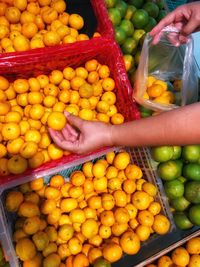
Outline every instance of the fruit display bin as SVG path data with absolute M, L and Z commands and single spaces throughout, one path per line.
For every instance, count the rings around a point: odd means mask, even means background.
M 57 53 L 57 52 L 61 47 L 70 48 L 76 49 L 78 52 L 79 46 L 83 45 L 80 43 L 84 42 L 86 46 L 95 46 L 97 40 L 100 44 L 104 43 L 105 39 L 109 38 L 112 42 L 114 38 L 114 31 L 111 23 L 108 17 L 107 10 L 105 4 L 103 0 L 65 0 L 67 7 L 67 11 L 71 14 L 76 13 L 82 16 L 84 20 L 84 26 L 80 33 L 85 33 L 92 39 L 88 40 L 75 42 L 76 43 L 58 45 L 51 47 L 47 47 L 28 50 L 29 51 L 20 52 L 0 53 L 0 72 L 12 72 L 13 68 L 16 68 L 21 62 L 23 63 L 26 58 L 42 58 L 47 54 Z M 95 32 L 97 32 L 102 36 L 93 38 L 92 37 Z
M 14 225 L 15 215 L 10 213 L 6 211 L 5 206 L 5 196 L 10 190 L 15 188 L 22 183 L 30 181 L 35 179 L 34 175 L 29 177 L 29 178 L 23 181 L 23 182 L 19 180 L 14 182 L 1 187 L 0 196 L 0 238 L 5 254 L 6 258 L 9 262 L 11 267 L 20 267 L 21 265 L 16 255 L 12 240 L 12 232 Z M 162 186 L 156 179 L 155 173 L 150 167 L 149 163 L 150 161 L 148 149 L 143 148 L 138 149 L 126 148 L 116 148 L 115 151 L 117 152 L 122 150 L 126 150 L 130 154 L 131 162 L 135 164 L 140 167 L 143 173 L 143 178 L 157 186 L 158 192 L 155 200 L 161 204 L 161 213 L 167 217 L 170 221 L 171 225 L 169 233 L 173 234 L 175 229 L 176 229 L 173 220 L 168 204 L 165 200 L 164 193 Z M 136 267 L 137 261 L 135 261 L 135 257 L 139 257 L 139 263 L 145 259 L 145 257 L 141 257 L 141 253 L 150 253 L 150 256 L 153 256 L 151 249 L 156 243 L 162 242 L 163 237 L 156 234 L 153 234 L 148 241 L 144 242 L 143 243 L 140 251 L 137 255 L 133 256 L 124 255 L 122 259 L 112 265 L 117 267 L 122 266 L 122 262 L 127 261 L 126 266 L 131 267 L 135 266 Z M 52 172 L 45 176 L 44 175 L 44 179 L 47 184 L 52 174 L 60 174 L 68 179 L 70 173 L 76 170 L 80 170 L 82 165 L 82 160 L 75 166 L 70 168 L 69 169 L 67 165 L 63 165 L 61 170 L 58 172 Z M 143 266 L 142 264 L 137 266 Z
M 19 60 L 15 61 L 16 66 L 8 73 L 0 71 L 0 75 L 5 76 L 8 80 L 12 81 L 18 78 L 28 78 L 42 74 L 48 74 L 55 69 L 62 69 L 68 66 L 75 67 L 82 66 L 87 61 L 95 58 L 102 64 L 108 65 L 112 77 L 115 81 L 116 86 L 115 91 L 117 100 L 116 104 L 118 111 L 125 117 L 125 121 L 129 121 L 139 119 L 140 115 L 136 103 L 132 101 L 131 96 L 132 89 L 126 74 L 120 51 L 115 43 L 112 44 L 108 41 L 102 44 L 96 39 L 92 45 L 88 45 L 84 42 L 80 42 L 78 51 L 72 46 L 67 48 L 63 47 L 58 49 L 56 55 L 53 50 L 52 53 L 45 54 L 42 59 L 25 55 L 23 61 Z M 62 168 L 64 164 L 69 164 L 69 166 L 76 165 L 78 160 L 83 162 L 98 154 L 95 153 L 103 153 L 104 149 L 97 150 L 98 151 L 84 155 L 79 155 L 71 154 L 60 159 L 47 163 L 36 169 L 29 170 L 21 175 L 12 175 L 0 177 L 0 185 L 11 183 L 15 180 L 20 179 L 28 179 L 29 176 L 39 177 L 45 175 L 47 171 L 53 170 L 54 172 Z

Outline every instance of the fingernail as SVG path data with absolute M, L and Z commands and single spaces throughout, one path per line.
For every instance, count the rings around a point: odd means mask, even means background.
M 68 111 L 64 111 L 64 115 L 66 116 L 70 116 L 71 115 Z

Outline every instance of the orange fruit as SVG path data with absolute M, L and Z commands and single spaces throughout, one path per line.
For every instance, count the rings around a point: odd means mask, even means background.
M 3 2 L 1 2 L 0 5 L 0 16 L 4 16 L 7 6 L 7 4 Z
M 10 111 L 11 107 L 10 103 L 8 102 L 1 102 L 0 109 L 0 116 L 5 115 Z
M 66 259 L 66 257 L 70 256 L 70 251 L 67 244 L 60 244 L 58 247 L 57 252 L 61 259 L 62 260 Z M 60 265 L 58 266 L 60 267 Z M 65 265 L 63 266 L 65 267 Z
M 113 164 L 117 169 L 122 170 L 126 168 L 130 162 L 130 157 L 128 153 L 126 152 L 121 152 L 117 154 L 114 159 Z
M 112 210 L 114 208 L 115 204 L 114 197 L 110 194 L 105 193 L 103 194 L 102 195 L 102 206 L 104 210 Z
M 149 212 L 151 211 L 143 210 L 141 211 L 139 211 L 137 218 L 138 222 L 142 225 L 150 227 L 153 225 L 154 221 L 154 216 Z
M 85 69 L 89 72 L 98 70 L 97 69 L 98 65 L 98 61 L 95 59 L 94 59 L 87 61 L 85 64 Z
M 110 227 L 109 226 L 101 225 L 99 228 L 99 234 L 103 239 L 107 239 L 111 236 L 112 232 Z
M 119 113 L 116 113 L 112 115 L 111 118 L 111 123 L 117 125 L 118 124 L 122 124 L 124 121 L 124 116 L 123 115 Z
M 103 240 L 101 236 L 99 235 L 95 235 L 95 236 L 89 239 L 89 244 L 93 245 L 97 247 L 98 247 L 102 244 Z
M 64 78 L 68 80 L 72 80 L 75 76 L 76 74 L 74 69 L 70 67 L 66 67 L 63 71 Z
M 76 266 L 85 267 L 89 266 L 89 261 L 87 257 L 87 256 L 82 253 L 79 253 L 79 254 L 75 256 L 73 262 L 73 266 Z
M 108 77 L 109 78 L 104 78 L 102 84 L 103 89 L 106 91 L 113 91 L 115 88 L 115 82 L 112 78 Z
M 139 238 L 135 233 L 131 231 L 128 231 L 124 233 L 120 239 L 120 244 L 122 249 L 126 254 L 133 255 L 137 253 L 140 249 L 140 242 Z
M 113 92 L 109 91 L 107 92 L 106 92 L 101 96 L 101 100 L 104 101 L 106 101 L 110 106 L 115 104 L 116 100 L 116 96 Z
M 45 85 L 46 87 L 49 83 L 49 79 L 47 75 L 42 74 L 38 76 L 37 77 L 36 79 L 40 82 L 39 83 L 41 88 L 45 88 Z
M 27 11 L 35 15 L 38 15 L 40 12 L 40 7 L 38 2 L 31 2 L 29 3 L 28 3 L 27 7 Z
M 63 186 L 65 182 L 64 178 L 62 177 L 64 176 L 59 175 L 55 175 L 51 177 L 50 182 L 50 186 L 52 187 L 59 188 Z
M 170 257 L 168 256 L 163 256 L 159 258 L 158 261 L 158 267 L 168 267 L 173 266 L 173 263 Z
M 11 6 L 13 7 L 8 7 L 5 11 L 5 16 L 9 22 L 15 24 L 13 23 L 18 23 L 20 19 L 21 12 L 20 11 L 17 7 Z
M 32 157 L 36 154 L 38 150 L 38 146 L 37 143 L 30 141 L 26 142 L 24 142 L 21 147 L 20 150 L 20 154 L 23 158 L 27 158 L 27 159 Z
M 148 240 L 151 233 L 150 228 L 147 226 L 143 225 L 139 225 L 136 229 L 135 232 L 139 238 L 141 240 L 139 241 L 144 241 Z
M 21 216 L 30 218 L 31 217 L 40 215 L 40 211 L 37 205 L 31 202 L 27 202 L 25 201 L 19 206 L 18 215 Z
M 44 97 L 43 103 L 45 107 L 50 108 L 54 106 L 56 102 L 56 97 L 51 95 L 48 95 Z
M 8 159 L 4 158 L 1 158 L 0 161 L 0 175 L 5 176 L 9 174 L 10 173 L 7 167 Z
M 40 200 L 40 198 L 38 194 L 34 192 L 29 192 L 31 193 L 26 193 L 24 196 L 25 201 L 27 201 L 31 202 L 35 204 L 39 204 Z
M 181 247 L 176 248 L 174 251 L 173 251 L 171 256 L 172 258 L 173 263 L 179 266 L 183 266 L 184 267 L 188 265 L 190 260 L 190 256 L 188 252 L 185 248 Z
M 88 199 L 88 206 L 93 209 L 98 209 L 102 207 L 101 198 L 102 197 L 94 195 L 92 196 Z
M 87 219 L 81 226 L 81 231 L 84 236 L 89 239 L 90 238 L 91 238 L 96 235 L 97 235 L 98 231 L 98 226 L 97 222 L 93 219 Z
M 42 18 L 44 22 L 44 23 L 49 24 L 50 24 L 55 20 L 58 18 L 58 13 L 55 9 L 51 8 L 48 8 L 48 9 L 41 13 Z
M 46 257 L 53 253 L 56 253 L 57 251 L 57 246 L 54 242 L 50 242 L 44 249 L 42 252 L 43 256 Z
M 64 25 L 62 25 L 58 27 L 57 30 L 56 30 L 61 39 L 61 40 L 66 36 L 69 34 L 70 34 L 70 30 L 68 26 Z
M 71 254 L 74 255 L 76 255 L 81 252 L 82 249 L 82 245 L 80 240 L 76 237 L 72 237 L 68 242 L 68 246 Z
M 2 158 L 6 156 L 7 152 L 7 148 L 2 144 L 0 144 L 0 158 Z
M 74 230 L 72 226 L 73 225 L 66 224 L 64 224 L 60 226 L 58 231 L 58 235 L 61 239 L 65 241 L 69 241 L 73 236 L 74 232 Z
M 70 88 L 70 82 L 68 81 L 69 80 L 63 79 L 59 85 L 59 88 L 62 90 L 69 90 Z
M 65 25 L 68 25 L 69 18 L 69 14 L 65 12 L 64 11 L 61 15 L 60 13 L 58 18 L 61 23 Z
M 24 172 L 28 167 L 28 165 L 27 160 L 18 155 L 12 157 L 8 160 L 7 165 L 8 171 L 13 174 L 19 174 Z
M 22 26 L 22 31 L 21 31 L 23 35 L 29 39 L 35 36 L 38 31 L 38 28 L 36 24 L 32 22 L 26 22 L 28 23 L 24 23 Z
M 56 103 L 55 103 L 53 107 L 53 111 L 55 111 L 63 113 L 65 109 L 65 104 L 62 102 L 58 102 Z
M 198 267 L 200 263 L 200 255 L 196 254 L 195 255 L 191 255 L 189 265 L 188 263 L 188 267 Z
M 8 122 L 6 123 L 10 122 L 14 122 L 19 123 L 21 120 L 21 116 L 19 112 L 15 111 L 12 111 L 8 112 L 5 116 L 5 122 Z
M 39 131 L 32 129 L 34 130 L 28 130 L 25 135 L 24 137 L 26 142 L 32 142 L 39 143 L 41 140 L 41 135 Z
M 149 96 L 149 97 L 154 98 L 159 97 L 164 91 L 164 89 L 161 85 L 157 84 L 153 84 L 152 86 L 147 88 L 147 92 Z
M 142 175 L 142 172 L 140 168 L 134 164 L 130 164 L 126 167 L 125 172 L 125 174 L 128 179 L 140 179 Z
M 58 85 L 63 79 L 63 73 L 61 71 L 57 70 L 53 70 L 49 76 L 49 79 L 52 84 Z
M 142 191 L 136 191 L 132 196 L 132 204 L 139 210 L 145 210 L 149 207 L 150 203 L 150 197 L 146 192 Z
M 38 231 L 40 227 L 40 218 L 37 216 L 32 216 L 34 217 L 26 218 L 26 219 L 23 226 L 23 229 L 26 234 L 31 235 L 35 234 L 37 231 L 38 233 Z
M 78 199 L 78 198 L 82 196 L 83 192 L 83 188 L 79 186 L 72 186 L 69 190 L 69 195 L 70 197 Z
M 30 45 L 29 41 L 25 36 L 19 35 L 15 37 L 13 41 L 13 46 L 16 51 L 26 51 L 30 49 Z
M 87 81 L 91 84 L 93 84 L 98 82 L 99 80 L 99 76 L 97 71 L 92 71 L 88 74 Z
M 60 102 L 61 101 L 62 103 L 66 103 L 65 104 L 69 102 L 70 100 L 70 91 L 66 89 L 65 89 L 61 91 L 58 96 Z
M 142 190 L 150 195 L 150 196 L 155 197 L 157 193 L 157 189 L 156 186 L 148 182 L 144 182 L 142 185 Z
M 127 194 L 131 194 L 135 192 L 136 190 L 136 184 L 133 180 L 129 179 L 128 179 L 124 181 L 123 184 L 123 189 Z
M 34 243 L 28 238 L 23 238 L 19 240 L 16 245 L 16 253 L 20 259 L 20 260 L 24 261 L 31 260 L 34 256 L 35 258 L 36 253 L 36 249 Z
M 53 253 L 49 255 L 45 258 L 44 257 L 43 263 L 43 267 L 47 267 L 51 266 L 55 267 L 60 265 L 61 261 L 61 260 L 59 255 L 55 253 Z
M 23 138 L 19 137 L 20 138 L 17 138 L 13 140 L 9 140 L 7 144 L 7 149 L 8 153 L 13 154 L 11 155 L 18 154 L 19 154 L 20 151 L 24 143 L 24 142 Z
M 61 0 L 57 0 L 57 1 L 52 2 L 51 7 L 55 9 L 58 13 L 63 13 L 66 9 L 66 5 L 65 1 Z
M 121 190 L 116 190 L 113 195 L 115 200 L 115 205 L 119 207 L 125 207 L 127 203 L 127 197 L 125 192 Z
M 38 152 L 34 154 L 31 158 L 28 159 L 28 164 L 30 168 L 37 168 L 41 166 L 44 162 L 45 159 L 43 153 L 40 151 L 38 151 Z
M 20 228 L 16 230 L 15 231 L 13 234 L 13 238 L 14 242 L 16 242 L 17 243 L 20 239 L 28 237 L 29 236 L 25 233 L 24 232 L 22 228 Z
M 200 237 L 195 237 L 191 239 L 186 243 L 186 248 L 189 254 L 200 254 Z
M 76 199 L 70 198 L 64 198 L 66 199 L 62 199 L 60 205 L 61 210 L 64 212 L 69 212 L 74 209 L 78 207 L 78 203 Z
M 95 261 L 97 259 L 101 257 L 102 257 L 102 250 L 99 248 L 95 248 L 93 247 L 89 249 L 88 256 L 87 256 L 89 260 L 89 261 L 92 265 Z
M 46 188 L 44 194 L 44 196 L 48 199 L 56 199 L 60 196 L 60 192 L 59 189 L 58 189 L 54 187 L 49 186 L 47 187 Z
M 57 208 L 55 208 L 52 212 L 48 214 L 47 219 L 47 223 L 49 224 L 53 224 L 53 225 L 57 223 L 58 223 L 59 220 L 61 216 L 61 209 Z
M 116 222 L 121 224 L 128 223 L 128 222 L 130 218 L 129 214 L 126 208 L 117 208 L 114 213 L 115 220 Z
M 115 218 L 112 210 L 111 212 L 110 210 L 108 211 L 103 211 L 100 215 L 100 220 L 102 225 L 109 226 L 109 227 L 112 226 L 115 222 Z
M 0 37 L 1 39 L 5 38 L 9 36 L 9 28 L 8 27 L 4 25 L 0 25 Z
M 159 202 L 152 202 L 148 208 L 148 209 L 154 216 L 160 213 L 161 209 L 161 206 Z
M 7 100 L 7 96 L 5 92 L 2 92 L 4 91 L 0 89 L 0 101 L 3 102 Z
M 21 192 L 15 191 L 10 191 L 6 196 L 6 197 L 5 203 L 7 211 L 12 212 L 16 212 L 23 201 L 24 197 L 23 199 L 23 194 Z
M 47 234 L 49 238 L 50 243 L 51 242 L 55 242 L 57 239 L 57 231 L 55 227 L 53 226 L 47 226 L 45 229 L 45 231 Z
M 94 163 L 92 168 L 92 172 L 95 177 L 100 178 L 104 176 L 105 176 L 106 172 L 106 168 L 104 164 L 99 162 L 100 163 L 96 162 L 98 163 Z
M 78 209 L 73 209 L 75 210 L 70 211 L 69 215 L 70 219 L 72 222 L 73 223 L 82 223 L 86 220 L 84 211 L 80 209 L 76 208 Z
M 69 20 L 68 22 L 71 27 L 78 30 L 82 29 L 84 25 L 84 21 L 82 17 L 80 15 L 76 14 L 72 14 L 69 16 Z
M 41 212 L 44 214 L 48 214 L 52 212 L 56 207 L 56 201 L 53 199 L 48 199 L 44 201 L 41 206 Z
M 121 248 L 118 244 L 114 243 L 108 243 L 110 244 L 106 244 L 103 248 L 103 257 L 107 260 L 112 263 L 117 261 L 122 258 L 122 253 L 123 253 Z
M 69 197 L 69 190 L 71 186 L 72 188 L 72 184 L 68 182 L 67 182 L 61 186 L 61 193 L 63 197 Z
M 158 234 L 162 235 L 167 233 L 169 231 L 170 227 L 170 223 L 169 220 L 163 215 L 159 214 L 154 217 L 154 222 L 152 227 L 154 231 Z
M 82 171 L 74 171 L 70 176 L 70 182 L 75 186 L 80 186 L 84 184 L 85 180 L 85 176 Z
M 44 179 L 41 177 L 42 178 L 38 178 L 30 182 L 30 188 L 35 191 L 42 189 L 44 185 Z
M 60 42 L 60 37 L 57 32 L 49 31 L 48 32 L 44 34 L 44 38 L 43 40 L 45 45 L 48 46 L 54 46 L 59 44 Z
M 84 174 L 87 178 L 92 178 L 93 176 L 92 170 L 93 164 L 92 162 L 87 162 L 83 164 L 82 169 L 82 170 Z
M 50 113 L 50 116 L 49 114 L 47 122 L 49 127 L 55 130 L 62 130 L 64 127 L 66 123 L 66 118 L 63 113 L 57 112 L 53 111 L 55 112 Z

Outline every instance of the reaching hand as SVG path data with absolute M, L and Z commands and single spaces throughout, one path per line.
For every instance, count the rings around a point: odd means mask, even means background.
M 62 131 L 56 131 L 52 129 L 48 129 L 53 140 L 57 145 L 63 149 L 79 154 L 86 153 L 101 147 L 111 145 L 111 139 L 110 135 L 112 126 L 108 124 L 101 122 L 95 122 L 85 121 L 75 116 L 68 114 L 70 113 L 64 112 L 68 122 Z
M 188 35 L 196 31 L 200 30 L 200 1 L 197 2 L 183 5 L 177 8 L 172 12 L 168 14 L 165 18 L 160 21 L 157 26 L 156 25 L 150 33 L 150 34 L 153 38 L 153 43 L 156 44 L 158 43 L 162 34 L 162 32 L 163 28 L 170 25 L 175 27 L 179 30 L 180 34 L 174 34 L 174 36 L 172 36 L 172 41 L 174 45 L 179 46 L 179 45 L 187 42 L 188 40 Z

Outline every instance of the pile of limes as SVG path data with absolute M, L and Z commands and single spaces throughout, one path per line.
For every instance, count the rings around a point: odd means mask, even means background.
M 84 19 L 78 14 L 70 14 L 65 12 L 67 7 L 65 0 L 40 0 L 36 1 L 24 0 L 8 0 L 6 1 L 1 1 L 0 6 L 0 52 L 5 52 L 26 51 L 30 49 L 47 47 L 62 44 L 66 44 L 89 39 L 89 37 L 85 34 L 77 32 L 82 29 L 84 25 Z M 94 36 L 99 36 L 96 32 Z
M 196 267 L 200 266 L 200 237 L 195 237 L 191 239 L 183 246 L 179 247 L 175 249 L 168 255 L 163 256 L 161 257 L 154 263 L 146 265 L 145 267 L 158 267 L 171 266 L 192 267 Z
M 127 72 L 133 73 L 135 69 L 139 62 L 140 52 L 143 42 L 146 33 L 150 31 L 157 23 L 162 18 L 166 15 L 166 11 L 163 10 L 163 2 L 159 0 L 154 1 L 134 0 L 122 1 L 124 0 L 105 0 L 108 9 L 109 17 L 112 22 L 115 29 L 115 38 L 117 42 L 121 47 L 122 51 L 124 55 L 124 60 Z
M 118 112 L 116 105 L 115 82 L 110 76 L 110 71 L 107 65 L 102 65 L 95 59 L 91 59 L 82 66 L 75 68 L 67 67 L 62 70 L 54 70 L 48 75 L 42 74 L 36 77 L 31 77 L 27 79 L 20 78 L 10 83 L 5 77 L 0 76 L 0 172 L 0 176 L 23 173 L 28 167 L 32 168 L 36 168 L 48 161 L 58 159 L 70 153 L 62 150 L 53 143 L 48 132 L 48 127 L 57 130 L 62 130 L 66 123 L 66 119 L 63 112 L 66 111 L 83 119 L 88 120 L 96 120 L 114 124 L 120 124 L 124 122 L 124 116 Z
M 157 189 L 154 185 L 142 178 L 142 173 L 141 169 L 130 161 L 130 155 L 125 151 L 116 152 L 109 152 L 105 157 L 92 162 L 87 162 L 82 165 L 82 169 L 74 171 L 70 174 L 69 180 L 58 174 L 51 177 L 49 183 L 45 185 L 44 178 L 38 178 L 28 183 L 20 185 L 17 190 L 12 190 L 7 193 L 5 200 L 5 206 L 8 212 L 16 212 L 18 216 L 14 228 L 13 239 L 16 245 L 16 253 L 22 262 L 24 267 L 31 266 L 41 266 L 41 262 L 44 267 L 50 266 L 55 267 L 63 266 L 70 267 L 85 267 L 93 263 L 99 266 L 95 261 L 101 257 L 110 263 L 118 261 L 124 253 L 132 255 L 138 253 L 142 242 L 148 240 L 152 233 L 156 233 L 162 235 L 166 234 L 170 228 L 170 222 L 165 216 L 161 214 L 161 204 L 155 200 Z
M 190 228 L 194 225 L 200 226 L 200 145 L 189 145 L 184 147 L 176 146 L 163 146 L 157 147 L 152 149 L 152 156 L 155 161 L 159 162 L 158 169 L 158 174 L 164 182 L 164 188 L 173 212 L 174 212 L 174 219 L 177 226 L 181 229 L 186 229 Z

